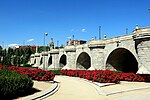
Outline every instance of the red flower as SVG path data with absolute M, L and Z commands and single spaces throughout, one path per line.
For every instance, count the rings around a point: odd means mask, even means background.
M 43 81 L 47 81 L 52 80 L 50 81 L 54 80 L 55 74 L 53 72 L 45 71 L 41 69 L 35 68 L 37 69 L 33 68 L 20 68 L 16 66 L 10 66 L 6 69 L 16 71 L 20 73 L 21 74 L 26 74 L 26 75 L 34 80 L 36 80 L 40 81 L 38 80 Z
M 144 79 L 140 76 L 136 74 L 132 73 L 115 72 L 114 71 L 106 70 L 95 70 L 91 71 L 83 70 L 61 70 L 61 74 L 64 75 L 73 76 L 82 78 L 86 78 L 88 80 L 93 80 L 91 81 L 96 82 L 111 83 L 118 83 L 120 81 L 144 81 Z

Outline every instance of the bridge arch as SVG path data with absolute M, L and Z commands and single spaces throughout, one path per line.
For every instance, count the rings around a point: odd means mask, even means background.
M 41 57 L 40 62 L 40 66 L 43 62 L 43 57 Z
M 115 69 L 119 71 L 126 72 L 132 72 L 136 73 L 138 70 L 138 61 L 137 61 L 135 56 L 127 49 L 123 48 L 118 48 L 114 50 L 109 54 L 109 55 L 106 61 L 106 69 L 111 69 L 115 70 Z
M 32 64 L 36 64 L 36 59 L 34 59 L 34 63 Z
M 60 58 L 59 63 L 59 67 L 61 67 L 61 68 L 65 66 L 67 63 L 67 57 L 64 53 Z
M 48 60 L 48 65 L 49 67 L 52 63 L 52 56 L 50 56 Z
M 84 52 L 82 52 L 82 54 L 81 52 L 77 58 L 76 65 L 76 69 L 87 69 L 91 67 L 91 58 L 88 53 Z

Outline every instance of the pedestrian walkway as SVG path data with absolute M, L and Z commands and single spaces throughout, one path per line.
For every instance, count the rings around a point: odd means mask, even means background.
M 100 86 L 94 83 L 87 81 L 87 80 L 74 77 L 62 76 L 56 76 L 55 79 L 55 81 L 59 82 L 60 84 L 61 85 L 59 90 L 54 94 L 44 99 L 47 100 L 128 100 L 126 99 L 135 100 L 149 100 L 150 94 L 150 83 L 138 82 L 122 82 L 119 84 L 111 84 L 108 86 L 101 86 L 102 84 Z
M 99 95 L 97 91 L 93 86 L 86 83 L 86 82 L 81 81 L 80 82 L 78 78 L 74 78 L 65 76 L 56 76 L 55 79 L 55 81 L 60 82 L 60 88 L 56 93 L 45 99 L 46 100 L 106 100 L 105 96 L 101 95 Z

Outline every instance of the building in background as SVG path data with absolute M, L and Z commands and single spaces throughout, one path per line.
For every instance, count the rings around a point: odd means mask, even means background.
M 86 41 L 82 40 L 69 40 L 68 42 L 67 40 L 67 45 L 77 45 L 86 44 Z

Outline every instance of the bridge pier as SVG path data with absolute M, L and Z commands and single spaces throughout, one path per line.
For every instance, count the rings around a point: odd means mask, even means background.
M 49 52 L 49 59 L 48 70 L 57 70 L 61 69 L 59 66 L 59 62 L 58 64 L 59 60 L 58 62 L 59 55 L 59 51 L 60 50 L 54 49 L 50 51 Z M 51 61 L 50 62 L 50 60 L 51 60 Z
M 33 67 L 39 67 L 40 65 L 40 58 L 41 58 L 39 53 L 35 53 L 34 58 L 35 56 Z M 33 61 L 33 58 L 32 59 Z
M 96 70 L 101 69 L 105 69 L 104 64 L 104 54 L 103 49 L 99 48 L 92 48 L 91 51 L 91 62 L 92 62 L 91 66 L 95 68 L 93 69 L 98 69 Z M 95 56 L 95 54 L 96 54 L 96 55 Z

